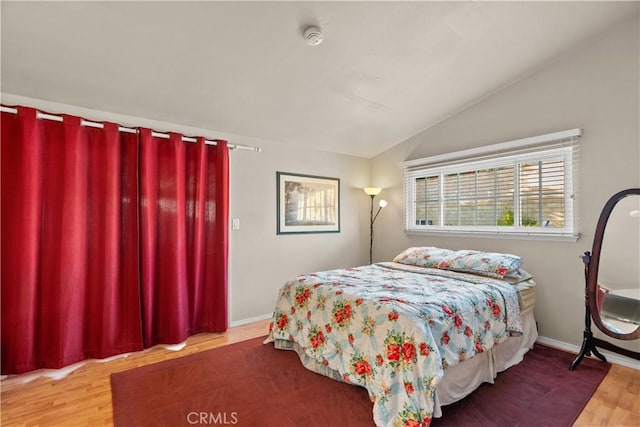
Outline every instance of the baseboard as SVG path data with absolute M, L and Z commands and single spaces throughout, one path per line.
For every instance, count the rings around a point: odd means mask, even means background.
M 262 315 L 256 316 L 250 318 L 242 319 L 236 321 L 232 321 L 229 323 L 229 327 L 235 327 L 244 325 L 252 323 L 259 321 L 270 319 L 272 317 L 273 313 L 267 313 Z
M 613 363 L 634 369 L 640 370 L 640 363 L 634 359 L 623 356 L 604 350 L 598 349 L 607 359 L 607 361 Z M 541 336 L 539 336 L 536 342 L 545 345 L 567 351 L 572 353 L 579 354 L 580 348 L 582 347 Z

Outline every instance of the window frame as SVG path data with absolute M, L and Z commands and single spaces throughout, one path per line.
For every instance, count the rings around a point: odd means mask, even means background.
M 565 131 L 436 156 L 401 163 L 404 170 L 405 204 L 405 233 L 410 234 L 422 234 L 456 236 L 505 238 L 539 240 L 577 241 L 579 237 L 575 199 L 577 159 L 578 148 L 576 142 L 582 134 L 580 128 Z M 514 175 L 511 183 L 513 194 L 514 221 L 518 224 L 521 214 L 519 206 L 522 202 L 518 164 L 542 161 L 557 161 L 562 160 L 564 168 L 564 227 L 501 225 L 444 225 L 444 205 L 447 200 L 444 196 L 444 176 L 457 173 L 465 173 L 503 167 L 514 167 Z M 416 224 L 416 179 L 433 177 L 438 176 L 438 201 L 439 207 L 438 224 Z M 478 200 L 477 193 L 474 200 Z

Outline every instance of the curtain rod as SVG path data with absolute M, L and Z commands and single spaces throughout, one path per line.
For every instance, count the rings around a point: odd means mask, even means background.
M 228 148 L 231 150 L 239 149 L 258 152 L 262 151 L 261 147 L 256 147 L 238 144 L 227 144 Z M 37 118 L 63 122 L 63 117 L 37 111 Z M 81 125 L 84 126 L 98 128 L 102 129 L 105 126 L 101 123 L 84 120 L 81 120 Z M 17 108 L 8 107 L 4 106 L 0 106 L 0 111 L 15 114 L 18 112 Z M 169 139 L 170 135 L 166 133 L 162 133 L 153 131 L 151 136 L 165 139 Z M 120 126 L 118 131 L 128 133 L 138 133 L 137 129 Z M 181 141 L 193 143 L 196 142 L 196 138 L 183 136 Z M 218 145 L 216 141 L 209 140 L 205 139 L 205 144 L 214 146 Z

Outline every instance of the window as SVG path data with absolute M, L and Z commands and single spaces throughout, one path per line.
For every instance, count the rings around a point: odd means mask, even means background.
M 472 235 L 563 239 L 576 240 L 578 236 L 575 230 L 573 183 L 574 170 L 577 162 L 577 147 L 575 142 L 581 133 L 579 129 L 557 133 L 429 158 L 416 160 L 404 163 L 406 200 L 406 231 L 412 233 L 439 233 Z

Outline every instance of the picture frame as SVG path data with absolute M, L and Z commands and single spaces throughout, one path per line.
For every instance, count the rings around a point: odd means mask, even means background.
M 283 172 L 277 172 L 277 234 L 340 233 L 340 179 L 336 178 Z

